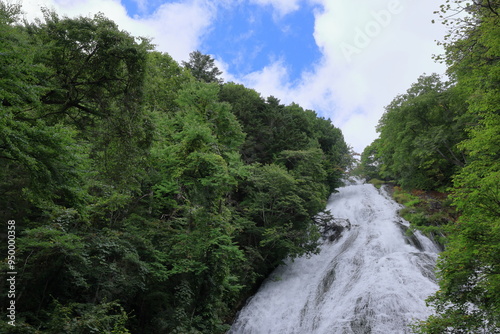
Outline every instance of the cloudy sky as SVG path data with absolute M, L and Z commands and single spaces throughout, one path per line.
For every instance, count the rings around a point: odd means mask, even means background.
M 133 35 L 152 38 L 157 50 L 168 53 L 178 61 L 187 60 L 191 51 L 198 50 L 213 57 L 224 74 L 225 81 L 234 81 L 256 90 L 264 97 L 273 95 L 286 104 L 295 102 L 306 108 L 315 110 L 320 116 L 331 119 L 334 125 L 342 129 L 347 142 L 359 153 L 377 137 L 375 127 L 386 106 L 397 95 L 403 93 L 424 73 L 444 73 L 444 66 L 433 61 L 431 56 L 442 52 L 435 41 L 442 40 L 446 32 L 441 24 L 431 24 L 432 19 L 438 19 L 433 13 L 443 2 L 432 0 L 236 0 L 21 0 L 27 20 L 41 16 L 40 7 L 47 7 L 65 16 L 87 16 L 101 12 Z

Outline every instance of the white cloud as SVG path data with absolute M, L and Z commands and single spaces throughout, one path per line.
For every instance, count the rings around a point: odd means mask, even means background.
M 155 33 L 153 42 L 157 45 L 157 50 L 164 52 L 168 52 L 173 58 L 177 60 L 181 59 L 185 60 L 190 52 L 196 50 L 199 46 L 204 33 L 208 30 L 215 16 L 216 8 L 207 1 L 194 1 L 187 3 L 170 3 L 162 5 L 151 17 L 144 19 L 140 21 L 145 27 L 152 28 Z
M 290 90 L 288 80 L 289 79 L 288 72 L 283 63 L 282 60 L 278 60 L 260 70 L 249 74 L 242 79 L 246 86 L 251 87 L 258 91 L 260 93 L 264 93 L 265 97 L 272 95 L 279 99 L 284 99 L 289 100 L 287 94 L 288 96 Z

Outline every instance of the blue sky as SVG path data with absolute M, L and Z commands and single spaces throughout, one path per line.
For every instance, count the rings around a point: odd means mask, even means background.
M 292 80 L 297 80 L 303 71 L 311 68 L 312 64 L 320 60 L 321 53 L 313 38 L 314 24 L 313 6 L 305 6 L 299 10 L 282 17 L 276 17 L 269 8 L 253 4 L 241 4 L 226 8 L 222 8 L 218 14 L 213 26 L 204 38 L 200 48 L 202 52 L 215 55 L 225 61 L 233 74 L 239 76 L 256 71 L 278 59 L 286 63 Z
M 239 1 L 233 3 L 222 5 L 217 8 L 217 16 L 203 37 L 198 49 L 203 53 L 214 55 L 228 65 L 230 70 L 234 75 L 239 76 L 256 71 L 278 59 L 287 64 L 291 81 L 298 80 L 302 71 L 310 69 L 313 64 L 321 59 L 321 53 L 313 37 L 315 20 L 314 12 L 320 10 L 320 6 L 308 3 L 302 3 L 299 9 L 285 15 L 280 15 L 273 11 L 271 6 Z M 143 2 L 131 0 L 121 0 L 130 17 L 146 17 L 154 13 L 161 4 L 178 2 L 151 0 L 146 7 Z
M 442 40 L 446 32 L 441 24 L 431 24 L 431 20 L 437 18 L 433 14 L 445 0 L 359 0 L 355 1 L 341 0 L 21 0 L 28 20 L 41 16 L 40 7 L 45 6 L 53 9 L 61 15 L 74 16 L 82 15 L 87 16 L 102 12 L 125 30 L 136 36 L 150 37 L 158 50 L 168 53 L 179 62 L 188 59 L 190 52 L 197 50 L 213 56 L 226 81 L 238 82 L 261 93 L 263 97 L 273 95 L 286 104 L 295 102 L 306 108 L 315 110 L 320 116 L 331 119 L 334 125 L 342 129 L 346 141 L 359 153 L 377 137 L 375 128 L 387 105 L 399 94 L 403 94 L 422 73 L 444 73 L 445 67 L 432 61 L 432 55 L 442 52 L 434 40 Z

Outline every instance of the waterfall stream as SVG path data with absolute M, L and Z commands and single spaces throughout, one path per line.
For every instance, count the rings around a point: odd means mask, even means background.
M 381 333 L 388 334 L 410 333 L 408 325 L 418 319 L 423 319 L 431 313 L 425 304 L 425 299 L 438 289 L 433 270 L 439 249 L 426 237 L 418 233 L 412 238 L 405 237 L 404 232 L 408 224 L 397 215 L 400 205 L 393 201 L 384 189 L 378 190 L 372 185 L 358 182 L 339 189 L 330 199 L 327 207 L 334 217 L 350 221 L 350 229 L 345 229 L 339 239 L 323 242 L 319 254 L 290 261 L 276 269 L 241 311 L 228 333 L 233 334 L 294 334 L 330 333 L 349 334 Z

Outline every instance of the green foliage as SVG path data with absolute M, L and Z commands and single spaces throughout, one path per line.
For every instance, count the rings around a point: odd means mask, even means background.
M 182 62 L 183 66 L 190 71 L 194 78 L 201 82 L 210 83 L 216 83 L 220 84 L 224 81 L 218 77 L 223 73 L 215 66 L 214 61 L 211 56 L 202 54 L 200 51 L 194 51 L 189 54 L 190 58 L 188 62 Z
M 264 164 L 269 164 L 279 161 L 284 162 L 281 156 L 283 151 L 308 151 L 312 149 L 320 149 L 322 153 L 322 168 L 326 174 L 326 185 L 331 193 L 341 185 L 341 180 L 345 172 L 352 164 L 349 148 L 345 142 L 341 131 L 332 125 L 331 121 L 318 117 L 314 111 L 305 110 L 296 104 L 282 106 L 276 98 L 270 96 L 266 101 L 255 91 L 233 83 L 223 84 L 220 94 L 221 100 L 229 102 L 233 106 L 233 111 L 239 120 L 246 135 L 245 141 L 240 151 L 244 161 L 250 164 L 256 162 Z M 292 167 L 289 163 L 288 167 Z
M 146 108 L 154 112 L 156 111 L 168 113 L 174 113 L 178 107 L 175 101 L 179 91 L 185 83 L 193 79 L 189 72 L 181 67 L 170 55 L 162 53 L 156 51 L 148 52 L 145 83 L 144 86 L 144 101 Z
M 4 181 L 0 186 L 3 201 L 6 205 L 5 210 L 11 210 L 12 217 L 27 216 L 28 212 L 24 208 L 31 203 L 44 210 L 51 210 L 54 206 L 61 205 L 80 207 L 85 199 L 80 187 L 81 181 L 85 174 L 84 168 L 87 164 L 87 148 L 83 145 L 79 145 L 75 139 L 75 132 L 70 128 L 59 125 L 47 126 L 43 120 L 29 121 L 17 120 L 12 111 L 6 108 L 2 112 L 0 140 L 2 158 L 0 164 L 2 168 L 0 173 Z M 2 217 L 9 219 L 4 210 Z
M 52 123 L 61 122 L 75 125 L 80 132 L 80 137 L 91 145 L 91 156 L 96 167 L 101 172 L 95 176 L 102 182 L 111 183 L 120 191 L 137 190 L 139 179 L 144 166 L 144 158 L 151 140 L 150 135 L 149 117 L 144 114 L 142 107 L 143 87 L 147 52 L 151 47 L 145 39 L 137 43 L 135 38 L 120 30 L 115 23 L 99 14 L 92 18 L 80 17 L 75 19 L 61 18 L 51 11 L 45 11 L 45 21 L 28 26 L 28 31 L 35 42 L 40 44 L 37 61 L 47 67 L 47 75 L 42 78 L 46 88 L 40 99 L 43 106 L 38 112 L 38 118 L 43 118 Z
M 50 332 L 78 334 L 96 333 L 115 334 L 129 334 L 130 332 L 125 326 L 128 319 L 128 315 L 118 302 L 113 302 L 98 304 L 83 304 L 71 303 L 70 305 L 64 306 L 56 301 L 51 316 L 52 318 L 48 325 Z
M 450 206 L 450 202 L 447 198 L 447 194 L 436 192 L 428 192 L 416 190 L 409 192 L 399 187 L 394 187 L 393 198 L 405 207 L 398 211 L 402 217 L 409 222 L 412 229 L 418 229 L 443 247 L 447 242 L 447 236 L 449 233 L 449 229 L 447 225 L 454 222 L 456 215 L 456 209 Z
M 84 145 L 78 145 L 75 139 L 76 133 L 73 129 L 59 125 L 51 126 L 45 120 L 38 117 L 36 110 L 40 105 L 40 99 L 46 90 L 40 81 L 40 77 L 46 75 L 48 71 L 46 67 L 36 62 L 38 48 L 31 41 L 22 26 L 16 24 L 19 6 L 2 3 L 0 9 L 1 24 L 0 35 L 0 101 L 0 165 L 1 172 L 0 197 L 3 204 L 0 213 L 3 220 L 30 216 L 30 206 L 34 204 L 41 209 L 49 209 L 57 205 L 80 206 L 84 198 L 79 189 L 79 179 L 82 175 L 81 167 L 85 161 L 86 149 Z
M 247 256 L 256 268 L 259 275 L 266 275 L 285 259 L 287 255 L 293 257 L 316 251 L 318 236 L 317 227 L 313 223 L 313 214 L 315 208 L 309 208 L 308 195 L 314 195 L 314 190 L 299 190 L 301 183 L 285 168 L 275 164 L 269 165 L 252 165 L 251 174 L 247 181 L 247 185 L 244 190 L 248 195 L 241 204 L 240 210 L 248 222 L 244 227 L 241 237 L 242 243 L 247 244 L 258 251 L 258 256 L 251 251 Z M 323 199 L 321 209 L 326 204 Z
M 118 302 L 108 302 L 97 304 L 88 304 L 72 303 L 68 305 L 63 305 L 54 299 L 47 313 L 49 320 L 42 326 L 33 326 L 23 321 L 16 322 L 16 326 L 7 325 L 5 322 L 0 323 L 0 329 L 2 333 L 17 334 L 31 334 L 50 333 L 73 334 L 105 333 L 106 334 L 130 334 L 131 332 L 124 326 L 130 317 L 124 310 Z
M 265 277 L 285 258 L 315 252 L 318 236 L 314 218 L 324 207 L 329 193 L 335 190 L 350 163 L 349 150 L 340 130 L 324 119 L 296 104 L 284 106 L 274 97 L 263 99 L 257 92 L 232 83 L 222 84 L 212 58 L 197 52 L 192 53 L 190 62 L 179 65 L 167 54 L 153 51 L 148 40 L 131 36 L 101 14 L 91 17 L 66 18 L 44 9 L 44 19 L 31 23 L 19 23 L 20 6 L 0 3 L 0 201 L 0 218 L 16 220 L 16 268 L 19 273 L 16 283 L 16 327 L 0 325 L 0 331 L 14 333 L 224 333 L 237 309 Z M 5 294 L 0 297 L 0 305 L 8 303 Z M 2 269 L 2 288 L 7 283 Z
M 381 163 L 379 172 L 382 177 L 395 180 L 405 188 L 433 189 L 450 185 L 453 172 L 464 165 L 465 159 L 456 145 L 465 138 L 464 125 L 468 118 L 464 115 L 465 111 L 463 99 L 458 90 L 446 83 L 442 83 L 436 74 L 429 76 L 421 76 L 418 81 L 403 95 L 397 97 L 386 108 L 386 112 L 382 117 L 377 128 L 380 133 L 380 137 L 377 142 L 368 147 L 363 162 L 368 173 L 373 171 L 373 150 L 376 150 L 376 155 Z
M 354 173 L 368 180 L 380 178 L 381 160 L 380 162 L 379 151 L 380 140 L 381 139 L 377 138 L 369 145 L 364 149 L 360 158 L 360 162 Z
M 498 115 L 500 78 L 499 66 L 500 44 L 498 37 L 500 24 L 498 15 L 500 8 L 498 1 L 477 1 L 463 8 L 463 1 L 451 1 L 441 7 L 441 16 L 464 10 L 468 15 L 451 16 L 443 22 L 451 28 L 450 33 L 443 44 L 446 52 L 440 59 L 446 61 L 449 66 L 449 74 L 457 80 L 457 87 L 467 98 L 467 111 L 466 116 L 470 121 L 464 125 L 468 136 L 458 145 L 467 155 L 467 163 L 453 176 L 453 203 L 461 214 L 456 223 L 450 225 L 450 235 L 446 250 L 441 255 L 438 265 L 438 271 L 440 290 L 427 300 L 435 309 L 437 313 L 417 326 L 419 333 L 460 333 L 497 332 L 500 325 L 500 285 L 499 274 L 500 234 L 499 229 L 500 205 L 499 185 L 500 175 L 499 169 L 500 119 Z

